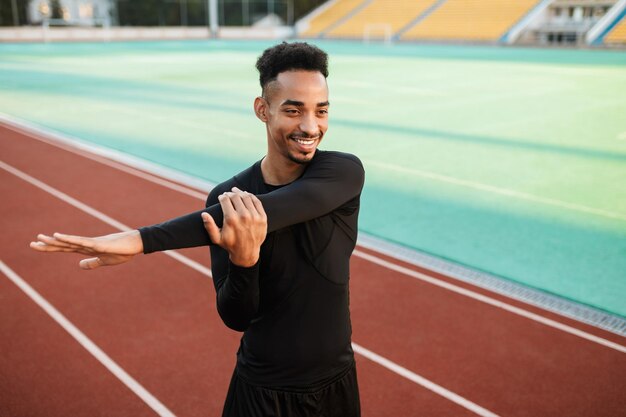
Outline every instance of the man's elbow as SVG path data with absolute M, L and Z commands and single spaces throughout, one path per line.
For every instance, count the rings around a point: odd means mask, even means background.
M 218 312 L 223 322 L 227 327 L 231 329 L 239 332 L 243 332 L 249 328 L 251 322 L 251 318 L 245 317 L 238 314 L 237 315 L 223 311 L 218 304 Z
M 239 321 L 227 320 L 222 317 L 222 320 L 227 327 L 231 329 L 239 332 L 243 332 L 247 330 L 250 324 L 250 321 Z

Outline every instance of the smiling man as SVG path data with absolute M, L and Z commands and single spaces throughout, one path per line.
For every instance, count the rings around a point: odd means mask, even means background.
M 40 235 L 31 247 L 44 252 L 77 252 L 93 256 L 80 262 L 87 269 L 126 262 L 136 254 L 203 245 L 211 245 L 211 265 L 217 296 L 217 309 L 226 326 L 243 333 L 222 416 L 325 416 L 348 417 L 361 415 L 354 356 L 351 346 L 351 327 L 349 309 L 349 261 L 356 244 L 360 195 L 364 180 L 364 171 L 359 159 L 350 154 L 317 149 L 328 127 L 327 55 L 318 48 L 305 43 L 284 43 L 265 50 L 257 62 L 263 95 L 254 100 L 255 115 L 266 125 L 267 155 L 249 168 L 215 187 L 207 198 L 206 209 L 139 230 L 92 238 L 56 234 L 52 237 Z

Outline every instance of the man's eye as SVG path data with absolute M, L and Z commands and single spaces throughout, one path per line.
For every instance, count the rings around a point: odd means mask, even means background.
M 324 115 L 328 114 L 328 110 L 326 109 L 322 109 L 317 112 Z
M 293 109 L 286 109 L 285 112 L 289 114 L 296 114 L 297 112 L 297 110 Z

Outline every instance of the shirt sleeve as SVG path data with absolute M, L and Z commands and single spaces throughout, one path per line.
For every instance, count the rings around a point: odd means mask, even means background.
M 332 152 L 317 157 L 313 160 L 299 179 L 272 192 L 257 196 L 261 202 L 267 215 L 269 233 L 288 226 L 300 223 L 322 216 L 331 212 L 360 194 L 364 183 L 364 169 L 359 159 L 353 155 Z M 222 224 L 223 214 L 219 204 L 214 204 L 202 210 L 184 215 L 153 226 L 139 228 L 144 248 L 144 253 L 208 245 L 212 244 L 203 224 L 200 213 L 208 212 L 220 228 Z
M 220 247 L 212 246 L 211 252 L 213 279 L 216 290 L 216 303 L 218 312 L 223 322 L 230 328 L 237 331 L 242 331 L 246 330 L 257 313 L 259 306 L 260 295 L 259 290 L 259 261 L 253 267 L 241 267 L 234 264 L 228 259 L 228 253 Z

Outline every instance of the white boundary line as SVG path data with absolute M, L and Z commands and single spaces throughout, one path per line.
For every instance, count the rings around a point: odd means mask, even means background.
M 379 255 L 385 255 L 393 259 L 393 263 L 401 262 L 427 270 L 429 274 L 438 273 L 458 281 L 468 283 L 475 287 L 485 289 L 492 293 L 503 295 L 510 299 L 520 301 L 527 305 L 538 307 L 543 310 L 583 323 L 626 337 L 626 319 L 617 316 L 558 296 L 493 275 L 442 259 L 435 256 L 368 235 L 363 233 L 359 235 L 357 247 L 369 249 Z
M 205 201 L 205 195 L 189 188 L 116 162 L 105 158 L 111 158 L 154 173 L 165 172 L 165 176 L 196 187 L 208 193 L 216 185 L 210 182 L 199 180 L 191 176 L 182 174 L 174 170 L 168 169 L 156 164 L 149 163 L 139 158 L 132 157 L 121 152 L 88 143 L 76 138 L 67 138 L 47 130 L 41 129 L 23 121 L 17 122 L 0 112 L 0 120 L 7 124 L 8 128 L 21 134 L 26 134 L 32 138 L 112 167 L 166 187 Z M 516 191 L 508 189 L 465 180 L 421 170 L 397 166 L 370 160 L 368 165 L 418 176 L 429 179 L 510 197 L 517 198 L 585 213 L 623 221 L 626 220 L 625 214 L 599 209 Z M 31 130 L 38 133 L 41 137 L 35 136 L 26 130 Z M 45 138 L 45 136 L 53 136 L 56 143 Z
M 0 160 L 0 167 L 12 174 L 54 196 L 86 213 L 119 230 L 124 231 L 134 230 L 126 225 L 87 205 L 27 174 L 11 166 Z M 197 271 L 209 277 L 212 277 L 210 270 L 199 263 L 185 256 L 173 251 L 164 251 L 163 253 L 179 261 Z
M 354 255 L 388 268 L 452 291 L 456 292 L 485 303 L 563 331 L 617 350 L 626 353 L 626 347 L 569 326 L 541 316 L 492 298 L 438 279 L 389 262 L 374 256 L 355 249 Z M 140 171 L 97 156 L 91 155 L 87 152 L 108 152 L 101 147 L 85 144 L 86 151 L 80 149 L 71 149 L 75 141 L 59 137 L 64 146 L 22 131 L 26 128 L 15 123 L 0 113 L 0 120 L 6 121 L 12 130 L 22 134 L 27 134 L 34 139 L 105 164 L 114 168 L 125 167 L 123 171 L 133 175 L 138 175 L 142 178 L 178 191 L 185 187 L 162 179 L 153 175 L 144 173 Z M 166 251 L 166 254 L 183 262 L 201 273 L 210 274 L 210 270 L 194 261 L 175 252 Z M 102 221 L 117 227 L 104 219 L 109 217 L 101 213 Z M 32 129 L 39 130 L 42 135 L 49 135 L 50 133 L 40 129 Z M 201 194 L 188 188 L 189 193 L 184 193 L 192 196 L 191 192 Z M 204 195 L 199 195 L 198 198 L 205 201 Z M 131 230 L 127 226 L 121 225 L 127 228 L 122 230 Z M 77 140 L 81 147 L 82 142 Z M 205 186 L 210 185 L 205 182 Z
M 621 352 L 626 354 L 626 347 L 575 328 L 544 317 L 473 291 L 458 286 L 429 276 L 425 274 L 392 263 L 372 255 L 356 250 L 355 254 L 371 262 L 387 268 L 451 291 L 504 310 L 529 319 L 587 340 Z
M 371 360 L 401 376 L 410 380 L 479 415 L 487 417 L 497 416 L 491 412 L 460 396 L 402 367 L 401 366 L 358 345 L 354 344 L 353 347 L 357 353 L 361 354 Z M 127 226 L 99 211 L 23 172 L 9 165 L 0 160 L 0 168 L 35 186 L 84 212 L 106 223 L 119 230 L 126 231 L 131 229 Z M 211 273 L 209 269 L 194 261 L 184 256 L 172 251 L 167 251 L 166 254 L 205 275 L 211 277 Z
M 509 197 L 521 199 L 571 210 L 618 220 L 626 221 L 626 215 L 621 213 L 614 212 L 562 201 L 550 198 L 541 197 L 526 193 L 466 180 L 456 178 L 427 171 L 410 168 L 395 166 L 390 164 L 374 161 L 368 161 L 368 165 L 377 167 L 389 170 L 417 176 L 460 186 L 465 187 Z
M 370 360 L 407 379 L 430 390 L 463 407 L 481 416 L 488 417 L 497 417 L 498 415 L 470 401 L 423 377 L 412 372 L 405 368 L 398 365 L 391 361 L 355 343 L 352 343 L 353 350 Z
M 85 349 L 93 356 L 119 380 L 160 416 L 167 417 L 176 417 L 171 411 L 114 361 L 61 313 L 18 275 L 0 259 L 0 269 L 6 276 L 10 280 L 18 287 L 40 307 L 67 332 Z
M 16 121 L 0 112 L 0 122 L 4 123 L 6 128 L 19 134 L 28 136 L 33 139 L 78 155 L 163 186 L 201 200 L 206 200 L 206 194 L 216 185 L 151 162 L 117 151 L 89 143 L 73 137 L 64 136 L 49 130 L 44 130 L 25 121 Z M 187 185 L 183 186 L 149 173 L 159 173 L 163 176 Z M 190 187 L 202 190 L 204 194 Z

